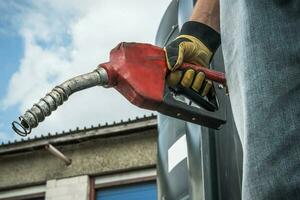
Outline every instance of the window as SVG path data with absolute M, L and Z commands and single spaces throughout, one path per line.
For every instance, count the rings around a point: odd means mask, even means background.
M 99 200 L 157 200 L 156 172 L 156 168 L 149 168 L 147 169 L 141 169 L 132 171 L 128 171 L 117 173 L 104 175 L 93 178 L 94 186 L 92 186 L 94 192 L 91 193 L 92 199 Z
M 118 186 L 108 188 L 104 188 L 97 190 L 96 196 L 96 200 L 142 200 L 140 199 L 147 200 L 156 200 L 157 198 L 156 182 L 154 181 L 150 181 L 152 182 L 143 182 L 134 184 Z

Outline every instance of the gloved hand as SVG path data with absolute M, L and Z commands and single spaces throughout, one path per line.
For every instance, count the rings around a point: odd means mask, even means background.
M 201 95 L 206 96 L 212 86 L 212 81 L 205 79 L 205 75 L 202 71 L 196 74 L 194 70 L 190 69 L 184 72 L 177 70 L 182 64 L 184 62 L 201 65 L 207 68 L 215 52 L 220 44 L 220 34 L 208 26 L 204 24 L 198 22 L 192 21 L 188 21 L 183 25 L 179 35 L 177 38 L 164 48 L 167 60 L 168 69 L 172 72 L 167 76 L 167 81 L 169 85 L 174 86 L 180 84 L 185 87 L 190 87 Z

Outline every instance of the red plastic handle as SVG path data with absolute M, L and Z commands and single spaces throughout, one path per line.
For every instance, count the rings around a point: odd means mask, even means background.
M 224 85 L 226 85 L 226 81 L 225 74 L 221 72 L 220 72 L 197 65 L 185 63 L 180 67 L 180 69 L 185 70 L 192 68 L 193 69 L 197 72 L 203 71 L 206 77 L 206 78 L 216 82 L 220 83 Z

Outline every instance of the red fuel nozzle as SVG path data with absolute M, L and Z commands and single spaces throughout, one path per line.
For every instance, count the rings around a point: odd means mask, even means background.
M 99 65 L 98 69 L 93 72 L 78 76 L 67 81 L 56 87 L 22 116 L 19 118 L 21 122 L 12 122 L 13 128 L 19 135 L 25 136 L 31 132 L 31 129 L 37 127 L 39 122 L 43 121 L 53 111 L 67 99 L 72 93 L 98 85 L 113 87 L 116 89 L 133 104 L 142 108 L 158 111 L 164 114 L 202 125 L 213 128 L 219 128 L 221 124 L 225 123 L 225 108 L 224 101 L 226 92 L 215 84 L 226 84 L 225 76 L 223 73 L 214 71 L 203 67 L 184 63 L 180 69 L 184 70 L 192 68 L 196 71 L 200 71 L 204 72 L 207 78 L 214 81 L 216 93 L 214 99 L 216 109 L 212 112 L 209 108 L 209 102 L 205 100 L 194 92 L 187 90 L 175 90 L 165 85 L 165 78 L 168 72 L 164 52 L 161 48 L 149 44 L 133 43 L 121 43 L 110 52 L 110 61 Z M 195 102 L 197 106 L 189 105 L 176 99 L 176 95 L 183 95 Z

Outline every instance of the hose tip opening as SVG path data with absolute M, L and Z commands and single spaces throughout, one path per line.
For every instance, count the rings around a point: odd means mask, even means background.
M 19 135 L 23 137 L 25 137 L 29 134 L 31 133 L 31 128 L 30 126 L 23 117 L 19 117 L 20 122 L 14 121 L 12 123 L 12 129 Z

